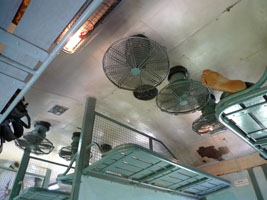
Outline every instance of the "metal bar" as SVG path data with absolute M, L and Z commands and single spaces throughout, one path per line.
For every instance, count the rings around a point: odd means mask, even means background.
M 203 178 L 188 184 L 182 186 L 175 189 L 176 190 L 184 190 L 191 187 L 191 186 L 195 186 L 200 184 L 201 183 L 205 182 L 209 179 L 205 177 Z
M 31 156 L 29 157 L 32 159 L 33 159 L 45 162 L 56 165 L 66 167 L 68 167 L 68 165 L 66 165 L 62 164 L 47 160 L 35 157 Z M 73 169 L 75 169 L 75 167 L 70 167 Z
M 162 142 L 158 140 L 158 142 L 162 144 L 165 148 L 166 150 L 167 148 L 168 153 L 174 158 L 176 159 L 176 156 L 170 151 L 172 150 L 168 150 L 170 149 Z
M 179 179 L 182 180 L 178 182 L 168 186 L 168 188 L 172 188 L 177 186 L 178 185 L 179 185 L 184 182 L 188 182 L 188 180 L 193 179 L 197 179 L 193 177 L 186 179 Z M 198 176 L 197 174 L 196 176 Z
M 131 178 L 140 174 L 147 170 L 149 170 L 151 168 L 156 166 L 162 162 L 160 161 L 158 162 L 153 165 L 148 166 L 148 167 L 141 170 L 129 176 L 129 178 Z
M 96 112 L 95 113 L 96 115 L 101 117 L 112 122 L 121 126 L 134 132 L 139 133 L 139 134 L 147 137 L 158 142 L 163 145 L 165 149 L 169 152 L 172 157 L 176 159 L 176 157 L 174 155 L 166 145 L 161 141 L 155 138 L 144 133 L 137 130 L 122 123 L 108 117 L 100 113 Z
M 139 180 L 139 182 L 144 182 L 151 179 L 155 180 L 159 178 L 159 175 L 161 178 L 161 175 L 177 167 L 173 165 L 171 165 L 169 166 L 164 169 L 159 170 L 154 173 L 151 175 L 149 175 Z
M 162 178 L 167 176 L 168 175 L 178 171 L 179 169 L 180 168 L 176 169 L 167 173 L 161 174 L 162 175 L 155 177 L 157 178 L 153 178 L 153 179 L 148 181 L 148 183 L 156 182 L 158 180 Z M 166 187 L 169 188 L 169 187 L 170 186 Z
M 0 124 L 2 123 L 9 114 L 23 97 L 28 91 L 31 87 L 38 79 L 46 69 L 48 66 L 52 61 L 58 54 L 64 46 L 68 40 L 84 23 L 93 13 L 104 1 L 105 0 L 95 0 L 91 2 L 91 3 L 73 25 L 70 29 L 65 35 L 59 43 L 51 52 L 47 58 L 33 76 L 28 82 L 17 96 L 12 102 L 8 108 L 0 118 Z
M 249 107 L 247 107 L 243 109 L 232 112 L 225 115 L 226 117 L 230 118 L 237 117 L 243 115 L 248 114 L 252 111 L 254 111 L 257 107 L 260 111 L 261 107 L 263 110 L 265 106 L 266 107 L 267 106 L 267 102 L 261 102 L 263 103 L 256 104 Z
M 10 59 L 11 58 L 5 57 L 7 56 L 0 55 L 0 61 L 4 62 L 12 66 L 13 67 L 20 69 L 31 74 L 36 74 L 36 71 L 26 66 L 15 61 Z
M 74 176 L 72 187 L 71 198 L 73 200 L 78 200 L 81 178 L 83 169 L 89 166 L 89 152 L 90 152 L 87 148 L 87 147 L 92 141 L 93 130 L 95 117 L 95 109 L 96 99 L 94 98 L 87 98 L 86 103 L 83 119 L 83 123 L 82 128 L 77 154 L 77 158 Z
M 153 151 L 153 141 L 150 137 L 149 140 L 149 149 Z
M 263 171 L 266 181 L 267 179 L 267 164 L 263 165 L 261 167 Z
M 263 145 L 267 144 L 267 137 L 260 139 L 256 141 L 254 145 Z
M 14 182 L 11 193 L 9 199 L 12 200 L 19 194 L 21 188 L 22 182 L 24 178 L 28 165 L 30 157 L 30 152 L 25 150 L 21 161 L 19 169 Z
M 50 182 L 51 172 L 52 172 L 51 169 L 47 169 L 46 172 L 46 173 L 43 183 L 42 187 L 44 188 L 48 188 L 49 182 Z
M 252 184 L 253 187 L 256 195 L 257 196 L 257 200 L 264 200 L 264 199 L 263 197 L 257 181 L 256 178 L 256 177 L 253 171 L 253 168 L 249 168 L 248 171 L 248 173 L 250 177 Z
M 34 176 L 37 177 L 44 178 L 45 176 L 33 173 L 27 172 L 26 171 L 26 175 Z M 0 169 L 8 170 L 9 171 L 16 172 L 17 174 L 18 170 L 13 169 L 4 167 L 2 166 L 0 166 Z
M 263 129 L 259 130 L 247 133 L 250 135 L 253 134 L 262 134 L 263 135 L 267 133 L 267 129 L 261 130 Z
M 132 156 L 130 155 L 134 153 L 132 152 L 128 154 L 124 156 L 123 156 L 120 158 L 116 160 L 114 160 L 114 162 L 101 169 L 100 171 L 102 171 L 107 168 L 111 167 L 119 161 L 125 159 L 130 156 Z M 87 171 L 86 168 L 85 171 Z M 88 170 L 90 170 L 89 168 Z

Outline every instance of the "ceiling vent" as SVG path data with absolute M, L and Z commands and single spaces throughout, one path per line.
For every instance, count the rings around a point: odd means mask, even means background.
M 56 115 L 61 115 L 69 109 L 69 108 L 59 105 L 55 105 L 55 106 L 51 108 L 48 112 L 52 113 Z

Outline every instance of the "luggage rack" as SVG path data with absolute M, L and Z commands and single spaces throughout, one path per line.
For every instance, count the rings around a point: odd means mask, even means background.
M 170 159 L 160 154 L 135 144 L 126 144 L 124 145 L 120 145 L 103 155 L 102 159 L 94 163 L 83 170 L 83 175 L 91 175 L 96 174 L 128 181 L 135 184 L 147 186 L 179 194 L 190 194 L 197 198 L 200 198 L 213 192 L 228 188 L 231 186 L 230 182 L 211 175 L 192 167 L 180 163 L 174 159 Z
M 260 156 L 267 160 L 267 96 L 267 86 L 260 88 L 266 82 L 267 78 L 267 69 L 266 67 L 264 74 L 257 83 L 247 89 L 232 95 L 226 97 L 220 101 L 216 108 L 216 116 L 218 120 L 253 148 L 260 153 Z

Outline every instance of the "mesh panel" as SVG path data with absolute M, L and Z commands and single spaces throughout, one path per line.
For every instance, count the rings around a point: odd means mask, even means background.
M 159 142 L 154 140 L 153 143 L 153 151 L 160 153 L 170 158 L 174 158 L 173 157 L 163 145 Z
M 149 136 L 145 136 L 135 131 L 131 130 L 131 127 L 127 128 L 127 126 L 123 126 L 116 122 L 116 121 L 109 119 L 105 117 L 105 118 L 100 115 L 95 115 L 95 120 L 92 141 L 97 143 L 101 145 L 104 144 L 108 144 L 112 146 L 112 148 L 113 148 L 119 145 L 124 144 L 130 143 L 137 144 L 141 146 L 149 149 Z M 168 151 L 163 145 L 158 142 L 154 140 L 153 143 L 153 150 L 166 156 L 171 157 L 172 157 Z M 90 164 L 91 164 L 101 159 L 101 154 L 97 148 L 98 147 L 92 147 L 91 149 Z
M 112 148 L 122 144 L 131 143 L 137 144 L 146 148 L 149 148 L 149 138 L 131 130 L 124 127 L 116 123 L 97 115 L 95 117 L 94 131 L 93 134 L 93 142 L 95 142 L 101 145 L 104 144 L 108 144 L 112 146 Z M 101 158 L 101 155 L 96 147 L 93 147 L 91 150 L 92 156 L 90 162 L 91 163 L 95 162 Z
M 66 167 L 46 162 L 33 159 L 30 159 L 27 170 L 28 173 L 31 173 L 43 176 L 43 178 L 41 177 L 34 176 L 30 175 L 26 175 L 23 182 L 23 189 L 25 189 L 31 187 L 38 186 L 36 187 L 41 187 L 43 184 L 44 179 L 48 168 L 49 169 L 51 170 L 51 174 L 49 184 L 56 182 L 56 177 L 57 179 L 58 174 L 62 174 L 66 169 Z M 74 172 L 73 168 L 72 170 L 71 168 L 70 173 Z

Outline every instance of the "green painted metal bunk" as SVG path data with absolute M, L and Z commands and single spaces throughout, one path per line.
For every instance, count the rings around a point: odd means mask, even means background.
M 231 186 L 229 182 L 211 175 L 192 167 L 182 164 L 174 159 L 170 159 L 156 152 L 154 152 L 141 146 L 134 144 L 127 144 L 123 145 L 120 145 L 103 155 L 103 158 L 83 170 L 84 175 L 98 174 L 109 177 L 125 180 L 134 183 L 164 190 L 174 193 L 180 193 L 193 195 L 198 198 L 220 190 L 225 189 Z
M 267 159 L 267 86 L 262 87 L 267 79 L 267 67 L 264 73 L 260 80 L 257 83 L 243 91 L 230 95 L 222 99 L 216 107 L 216 115 L 218 120 L 253 148 L 260 153 L 261 156 L 265 159 Z

